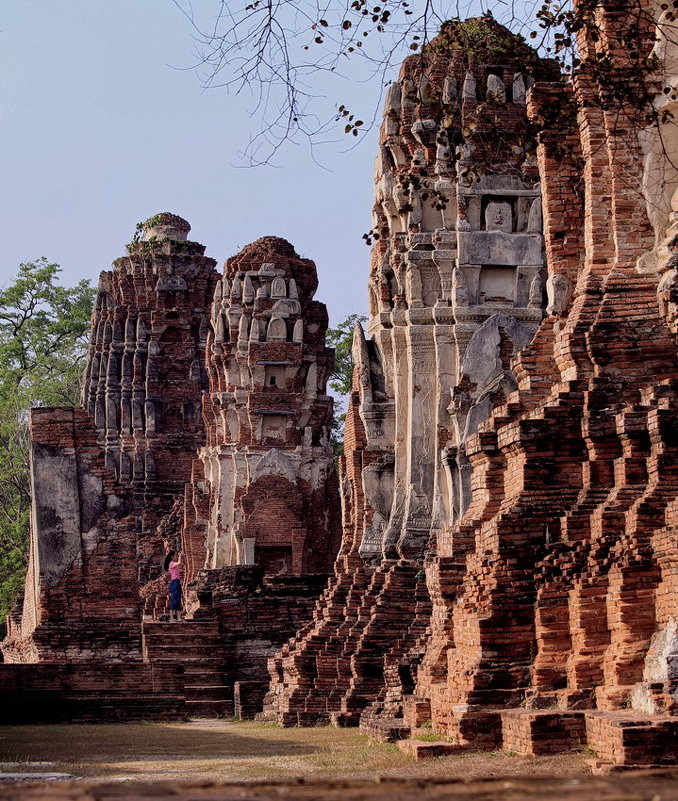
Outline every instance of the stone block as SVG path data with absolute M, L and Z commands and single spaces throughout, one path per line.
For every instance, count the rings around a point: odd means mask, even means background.
M 586 742 L 585 716 L 583 712 L 575 712 L 524 710 L 507 710 L 501 714 L 502 730 L 502 749 L 526 756 L 536 756 L 582 749 Z
M 449 756 L 453 756 L 463 752 L 465 749 L 461 746 L 441 741 L 427 741 L 403 739 L 398 741 L 397 745 L 400 750 L 407 755 L 412 757 L 417 761 L 436 757 Z

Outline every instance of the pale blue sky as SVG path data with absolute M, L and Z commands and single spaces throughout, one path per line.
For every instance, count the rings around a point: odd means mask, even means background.
M 355 149 L 345 152 L 349 137 L 319 150 L 316 156 L 327 169 L 316 166 L 306 145 L 287 145 L 274 161 L 279 167 L 245 168 L 238 156 L 252 132 L 249 98 L 232 96 L 219 89 L 203 91 L 195 71 L 176 69 L 190 65 L 194 59 L 190 27 L 171 0 L 16 0 L 4 3 L 0 19 L 0 150 L 2 157 L 0 283 L 6 283 L 20 262 L 43 256 L 62 265 L 64 282 L 71 283 L 83 277 L 93 281 L 121 254 L 134 233 L 136 223 L 162 210 L 183 215 L 192 225 L 191 238 L 203 243 L 219 264 L 257 237 L 270 234 L 288 238 L 301 255 L 316 260 L 320 281 L 317 297 L 327 303 L 334 324 L 351 312 L 365 311 L 369 253 L 360 236 L 371 227 L 372 168 L 376 145 L 376 126 Z M 380 96 L 380 80 L 319 87 L 334 100 L 347 101 L 367 120 Z M 216 0 L 196 0 L 203 12 L 217 6 Z
M 5 284 L 20 262 L 43 256 L 62 265 L 64 283 L 84 277 L 95 281 L 131 240 L 136 223 L 160 211 L 171 211 L 185 217 L 192 225 L 191 237 L 203 243 L 220 264 L 252 240 L 268 234 L 286 237 L 301 255 L 316 260 L 321 283 L 316 297 L 328 304 L 333 321 L 365 308 L 369 253 L 360 236 L 371 226 L 372 165 L 377 132 L 350 153 L 340 153 L 345 144 L 324 147 L 319 157 L 329 171 L 314 165 L 307 147 L 290 145 L 275 159 L 279 167 L 239 168 L 238 153 L 247 142 L 251 128 L 247 99 L 233 97 L 218 89 L 202 91 L 196 72 L 174 69 L 193 62 L 189 25 L 169 0 L 21 0 L 4 4 L 0 22 L 0 146 L 2 161 L 0 281 Z M 367 105 L 379 94 L 356 86 L 350 92 L 365 95 Z

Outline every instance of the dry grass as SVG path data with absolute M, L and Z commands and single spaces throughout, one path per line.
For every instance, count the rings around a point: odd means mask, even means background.
M 296 777 L 363 779 L 379 776 L 416 778 L 481 778 L 511 776 L 580 776 L 588 772 L 582 755 L 565 755 L 528 759 L 497 752 L 473 753 L 435 759 L 416 763 L 394 746 L 372 743 L 355 729 L 316 728 L 285 729 L 269 724 L 197 720 L 186 723 L 153 724 L 22 726 L 0 727 L 0 770 L 31 772 L 56 771 L 95 781 L 184 781 L 275 780 Z

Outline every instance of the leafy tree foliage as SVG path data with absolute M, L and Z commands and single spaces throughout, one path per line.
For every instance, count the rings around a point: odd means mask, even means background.
M 0 622 L 17 596 L 23 581 L 27 548 L 30 502 L 28 456 L 28 409 L 34 406 L 77 405 L 94 291 L 85 279 L 70 289 L 56 283 L 61 268 L 44 258 L 21 264 L 15 280 L 0 292 Z
M 348 316 L 338 324 L 336 328 L 328 328 L 326 338 L 327 344 L 335 349 L 335 366 L 328 385 L 338 398 L 342 406 L 345 399 L 351 392 L 353 371 L 352 346 L 354 329 L 356 324 L 365 322 L 368 318 L 362 314 L 355 313 Z M 335 416 L 331 433 L 331 440 L 336 455 L 341 455 L 343 451 L 343 430 L 346 414 L 343 412 Z
M 329 384 L 331 389 L 338 395 L 343 397 L 351 393 L 353 369 L 352 350 L 353 335 L 356 324 L 365 322 L 368 318 L 362 314 L 355 313 L 349 315 L 334 328 L 328 328 L 326 338 L 327 344 L 335 349 L 335 366 Z

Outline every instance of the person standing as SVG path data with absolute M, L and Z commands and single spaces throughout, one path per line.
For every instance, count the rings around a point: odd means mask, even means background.
M 169 572 L 170 576 L 169 593 L 170 601 L 169 608 L 170 622 L 181 621 L 182 596 L 181 573 L 180 562 L 181 564 L 181 553 L 177 554 L 174 550 L 170 550 L 167 555 L 164 562 L 165 570 Z

